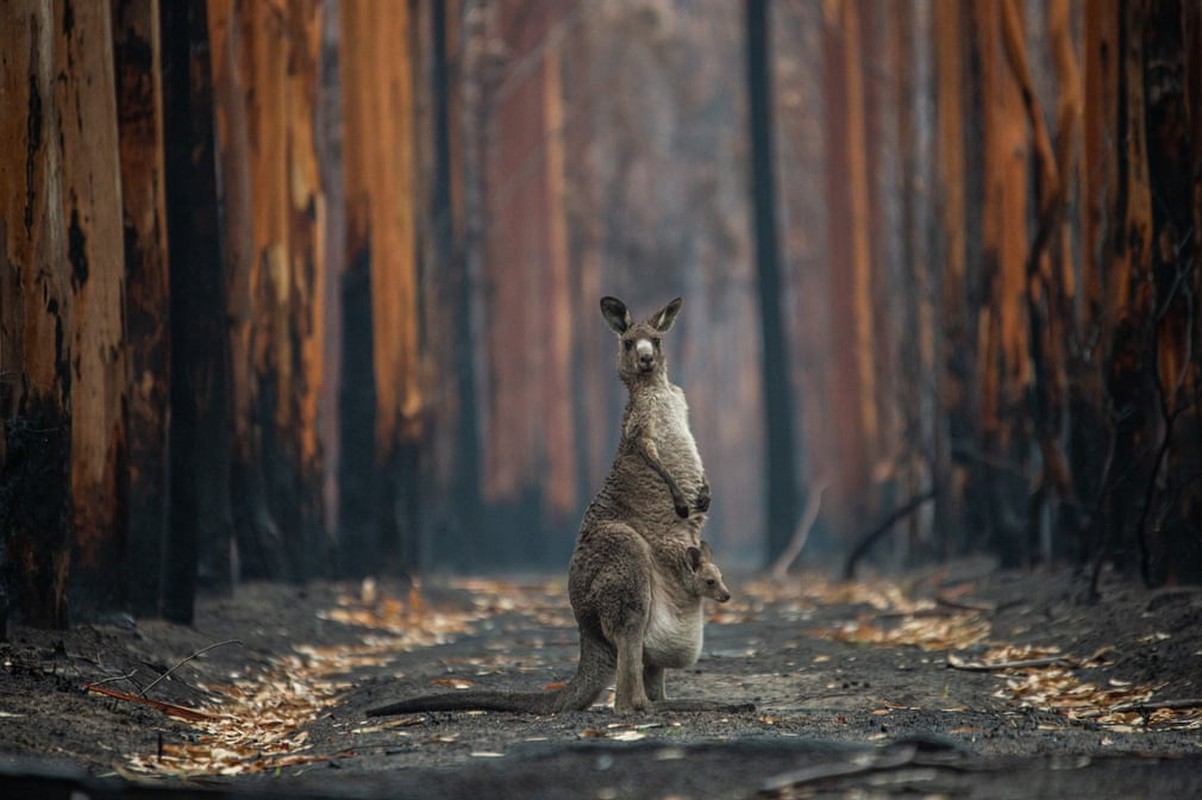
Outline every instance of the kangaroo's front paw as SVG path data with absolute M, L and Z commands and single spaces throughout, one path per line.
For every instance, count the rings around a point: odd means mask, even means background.
M 708 483 L 703 483 L 698 493 L 695 505 L 696 510 L 700 512 L 705 512 L 709 509 L 711 502 L 710 488 Z
M 678 517 L 685 519 L 689 517 L 689 508 L 687 503 L 682 499 L 674 500 L 675 511 Z

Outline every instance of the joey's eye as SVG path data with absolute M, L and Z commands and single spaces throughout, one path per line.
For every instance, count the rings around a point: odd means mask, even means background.
M 652 343 L 655 348 L 659 348 L 660 346 L 660 338 L 658 337 L 652 337 L 651 339 Z
M 630 351 L 633 347 L 634 343 L 633 340 L 625 340 L 623 344 L 626 351 Z
M 716 583 L 715 579 L 709 578 L 711 579 L 707 579 L 707 585 L 712 586 Z

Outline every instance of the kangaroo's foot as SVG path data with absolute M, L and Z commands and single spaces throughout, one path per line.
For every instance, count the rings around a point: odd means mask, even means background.
M 642 698 L 632 698 L 619 702 L 617 698 L 615 699 L 614 710 L 615 714 L 621 716 L 642 713 L 646 713 L 655 709 L 655 704 L 644 695 Z

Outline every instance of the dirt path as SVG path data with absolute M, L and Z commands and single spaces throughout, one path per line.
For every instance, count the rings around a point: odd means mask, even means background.
M 367 720 L 364 709 L 394 698 L 469 685 L 530 690 L 564 680 L 573 672 L 577 642 L 561 580 L 460 581 L 408 593 L 363 586 L 243 586 L 235 599 L 205 601 L 195 628 L 118 620 L 57 634 L 18 629 L 0 651 L 0 755 L 20 758 L 0 765 L 0 789 L 16 775 L 42 771 L 47 756 L 68 762 L 87 788 L 120 793 L 115 777 L 167 786 L 208 786 L 329 796 L 662 797 L 836 796 L 856 787 L 887 796 L 915 791 L 963 796 L 1189 796 L 1202 790 L 1202 709 L 1158 710 L 1157 702 L 1202 698 L 1202 594 L 1186 591 L 1149 592 L 1111 579 L 1099 605 L 1080 605 L 1071 576 L 982 574 L 969 568 L 892 582 L 831 585 L 809 576 L 786 590 L 761 581 L 730 580 L 737 600 L 714 610 L 702 659 L 693 669 L 668 674 L 671 695 L 755 702 L 757 712 L 735 715 L 681 714 L 618 718 L 609 709 L 542 717 L 500 713 L 439 713 Z M 203 720 L 176 720 L 156 708 L 81 690 L 89 682 L 132 695 L 175 667 L 146 697 L 207 714 Z M 192 659 L 188 655 L 219 642 L 229 642 Z

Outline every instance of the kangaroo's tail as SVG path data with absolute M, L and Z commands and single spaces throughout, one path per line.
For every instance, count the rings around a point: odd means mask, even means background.
M 567 685 L 553 691 L 537 692 L 507 692 L 487 690 L 470 690 L 411 698 L 370 709 L 366 712 L 368 716 L 374 716 L 431 711 L 485 710 L 546 714 L 569 710 L 585 710 L 594 702 L 612 679 L 614 667 L 613 656 L 602 644 L 582 636 L 580 660 L 577 671 Z

